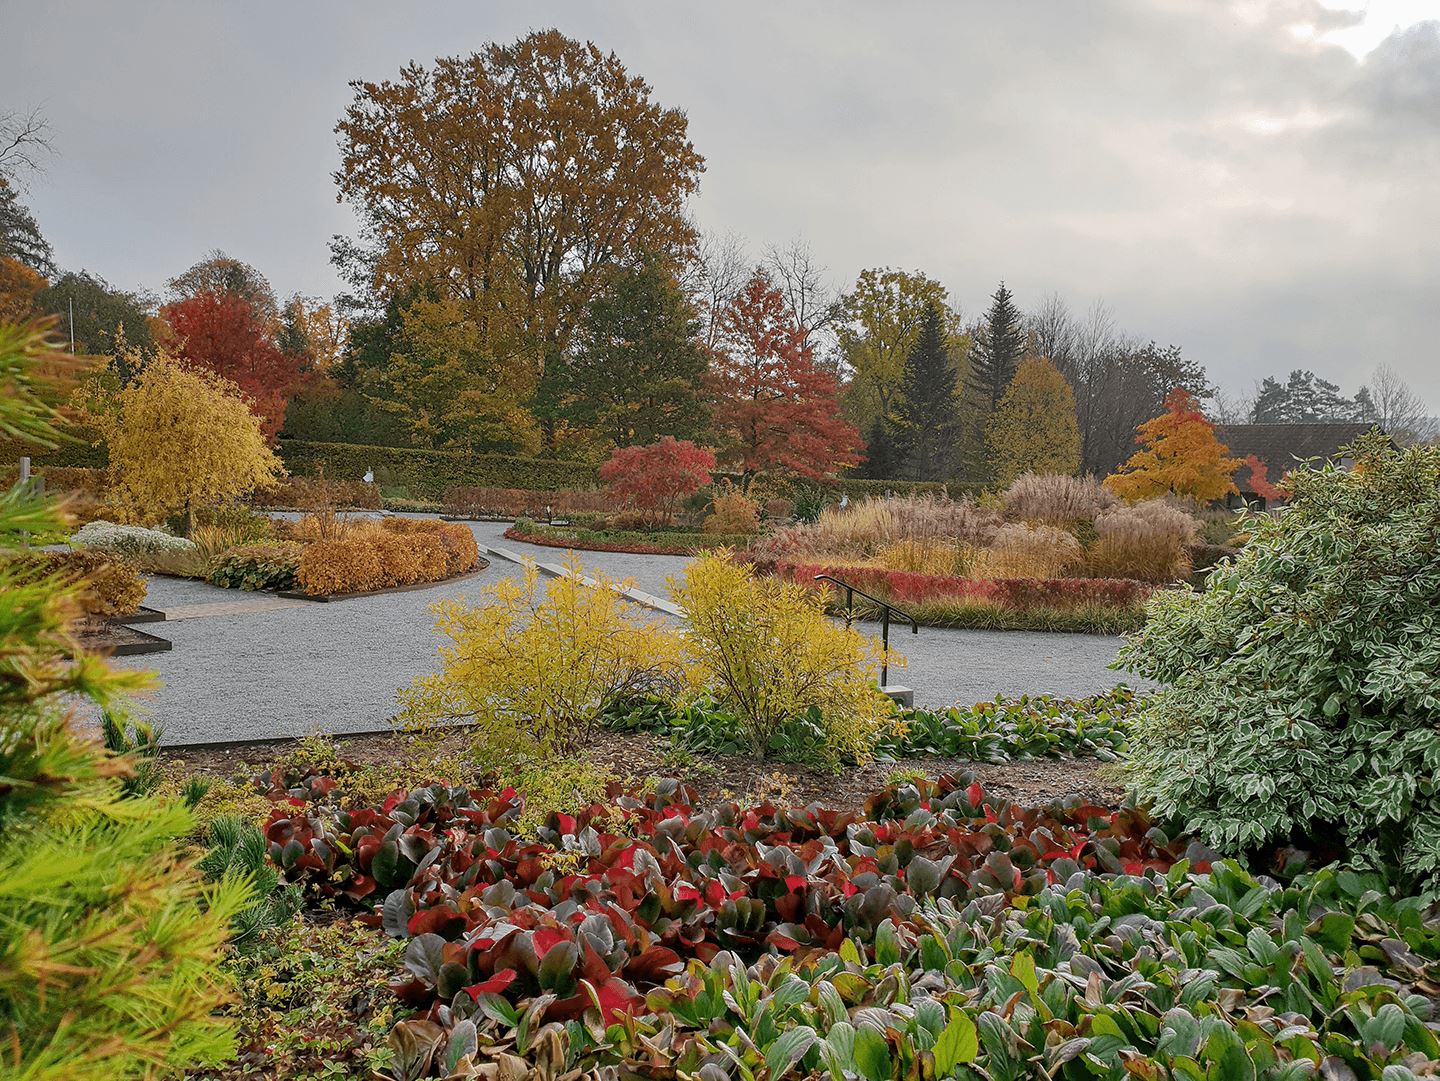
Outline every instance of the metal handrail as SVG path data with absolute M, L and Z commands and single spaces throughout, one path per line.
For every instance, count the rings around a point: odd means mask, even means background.
M 918 635 L 918 623 L 910 615 L 888 603 L 855 587 L 849 583 L 828 574 L 819 574 L 814 576 L 815 580 L 833 583 L 846 591 L 845 618 L 847 627 L 851 624 L 854 607 L 853 598 L 857 594 L 880 607 L 882 613 L 882 660 L 881 683 L 882 688 L 888 685 L 888 649 L 890 618 L 892 613 L 908 622 L 914 635 Z

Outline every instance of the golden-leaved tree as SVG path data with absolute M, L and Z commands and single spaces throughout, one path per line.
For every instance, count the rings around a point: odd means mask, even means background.
M 853 373 L 846 400 L 848 416 L 864 431 L 878 418 L 888 417 L 903 380 L 906 359 L 917 343 L 927 311 L 932 305 L 943 313 L 947 346 L 952 355 L 962 356 L 968 346 L 956 312 L 950 306 L 947 288 L 925 275 L 886 268 L 863 269 L 852 289 L 841 298 L 836 329 L 837 343 L 846 364 Z
M 1202 503 L 1214 501 L 1236 490 L 1232 478 L 1242 461 L 1229 457 L 1228 449 L 1216 436 L 1214 426 L 1199 409 L 1197 399 L 1185 389 L 1175 388 L 1165 399 L 1166 412 L 1139 425 L 1136 442 L 1142 447 L 1113 474 L 1106 478 L 1105 485 L 1118 496 L 1132 501 L 1172 495 Z
M 1021 361 L 1012 380 L 987 424 L 986 433 L 996 481 L 1006 487 L 1024 473 L 1073 475 L 1079 468 L 1081 447 L 1073 392 L 1069 384 L 1052 362 L 1044 358 L 1032 357 Z
M 529 454 L 539 448 L 539 432 L 525 404 L 535 389 L 535 374 L 523 365 L 517 371 L 486 333 L 482 323 L 468 316 L 464 305 L 453 299 L 415 301 L 405 312 L 396 351 L 378 380 L 383 392 L 371 398 L 380 409 L 395 416 L 417 444 L 432 446 L 485 446 Z
M 154 521 L 232 499 L 276 482 L 285 471 L 262 433 L 261 424 L 236 385 L 209 371 L 192 368 L 163 353 L 149 361 L 140 376 L 121 389 L 102 396 L 95 408 L 95 420 L 109 451 L 113 500 L 136 521 Z
M 354 99 L 337 126 L 343 160 L 335 176 L 341 197 L 354 204 L 366 225 L 370 253 L 356 263 L 381 295 L 391 296 L 419 289 L 462 303 L 496 357 L 516 369 L 528 363 L 534 375 L 566 344 L 584 310 L 625 262 L 643 252 L 679 258 L 696 240 L 684 205 L 697 186 L 704 160 L 691 145 L 685 112 L 660 105 L 614 54 L 547 29 L 469 56 L 439 58 L 431 69 L 412 63 L 393 81 L 352 83 Z

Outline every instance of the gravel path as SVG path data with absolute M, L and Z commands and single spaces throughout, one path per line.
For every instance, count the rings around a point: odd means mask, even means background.
M 157 672 L 164 685 L 144 700 L 144 708 L 163 730 L 163 742 L 174 745 L 385 729 L 394 711 L 396 689 L 436 667 L 436 639 L 428 606 L 442 597 L 473 598 L 484 585 L 516 570 L 514 565 L 495 559 L 489 569 L 460 583 L 329 603 L 241 604 L 259 597 L 191 581 L 152 578 L 145 604 L 186 616 L 145 628 L 173 641 L 173 652 L 123 659 L 116 663 Z M 1087 635 L 962 631 L 922 628 L 918 637 L 892 630 L 892 642 L 911 659 L 908 669 L 892 673 L 892 680 L 915 688 L 917 705 L 936 706 L 987 699 L 998 693 L 1045 692 L 1082 695 L 1112 687 L 1121 676 L 1107 669 L 1119 639 Z M 665 579 L 683 568 L 685 557 L 580 552 L 582 565 L 633 580 L 640 589 L 665 596 Z M 548 562 L 564 562 L 565 551 L 503 540 L 506 523 L 471 523 L 478 540 Z

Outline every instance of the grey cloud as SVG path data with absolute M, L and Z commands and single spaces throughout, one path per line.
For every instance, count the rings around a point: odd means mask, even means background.
M 1003 276 L 1026 304 L 1056 290 L 1080 310 L 1103 296 L 1126 330 L 1181 345 L 1230 387 L 1245 387 L 1260 373 L 1308 366 L 1352 389 L 1380 360 L 1392 363 L 1440 408 L 1440 215 L 1432 181 L 1440 161 L 1440 23 L 1420 24 L 1392 37 L 1362 60 L 1292 30 L 1338 28 L 1356 17 L 1309 0 L 1052 0 L 1022 4 L 976 2 L 678 4 L 647 0 L 600 4 L 432 2 L 423 5 L 255 0 L 245 3 L 0 0 L 0 38 L 12 45 L 0 70 L 0 105 L 43 105 L 55 126 L 61 155 L 34 187 L 32 206 L 65 265 L 88 267 L 126 286 L 156 286 L 216 245 L 266 270 L 281 292 L 327 293 L 339 286 L 327 262 L 326 239 L 354 225 L 329 181 L 337 160 L 332 126 L 349 99 L 347 79 L 391 77 L 405 61 L 463 52 L 549 24 L 612 49 L 668 103 L 685 108 L 708 167 L 694 213 L 704 227 L 745 235 L 754 251 L 803 233 L 842 285 L 867 265 L 920 267 L 943 281 L 971 314 Z

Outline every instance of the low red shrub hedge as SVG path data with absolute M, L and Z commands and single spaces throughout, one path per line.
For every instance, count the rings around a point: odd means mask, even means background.
M 916 603 L 939 600 L 975 601 L 1023 611 L 1039 608 L 1065 609 L 1085 606 L 1134 607 L 1146 601 L 1155 586 L 1129 579 L 1041 578 L 981 579 L 929 574 L 862 566 L 837 566 L 780 560 L 761 568 L 773 574 L 802 583 L 813 583 L 816 574 L 829 574 L 853 584 L 857 588 L 896 603 Z

